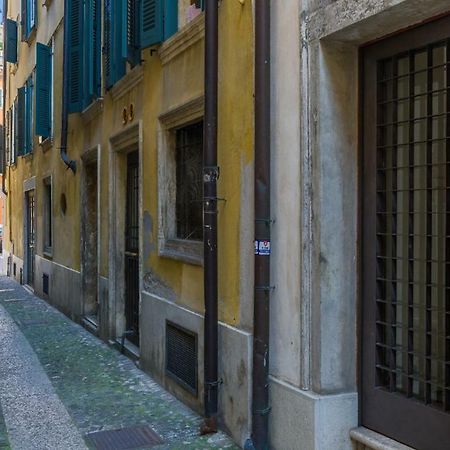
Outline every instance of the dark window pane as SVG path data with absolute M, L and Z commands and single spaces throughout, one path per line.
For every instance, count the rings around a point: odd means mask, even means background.
M 203 131 L 203 122 L 184 127 L 176 131 L 176 206 L 177 238 L 181 239 L 202 240 L 203 236 L 202 198 L 203 194 L 202 169 Z

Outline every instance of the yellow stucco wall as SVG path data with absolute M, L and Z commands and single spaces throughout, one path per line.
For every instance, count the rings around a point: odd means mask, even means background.
M 122 109 L 133 103 L 136 115 L 131 123 L 142 121 L 143 144 L 142 149 L 142 213 L 151 219 L 151 229 L 142 235 L 150 250 L 149 255 L 143 262 L 143 273 L 152 272 L 174 292 L 176 301 L 195 311 L 203 312 L 203 268 L 158 255 L 158 116 L 172 107 L 203 94 L 204 42 L 202 38 L 163 66 L 157 52 L 143 51 L 143 81 L 114 101 L 111 92 L 104 94 L 102 111 L 87 124 L 80 114 L 71 114 L 69 123 L 68 153 L 80 169 L 82 153 L 100 144 L 100 240 L 99 275 L 109 277 L 110 137 L 123 130 Z M 239 324 L 240 284 L 250 282 L 240 278 L 240 239 L 241 179 L 242 167 L 249 164 L 253 157 L 253 18 L 252 3 L 227 0 L 220 3 L 219 14 L 219 118 L 218 153 L 221 173 L 218 186 L 218 195 L 227 201 L 219 203 L 219 303 L 220 319 L 230 324 Z M 63 28 L 60 24 L 55 35 L 54 136 L 53 147 L 44 152 L 36 140 L 33 155 L 25 158 L 19 157 L 16 165 L 7 169 L 8 206 L 5 230 L 5 247 L 12 252 L 12 246 L 8 238 L 10 229 L 15 254 L 22 258 L 23 180 L 36 175 L 38 254 L 42 255 L 42 179 L 50 174 L 53 178 L 53 261 L 77 270 L 81 267 L 80 223 L 81 217 L 80 170 L 74 175 L 66 169 L 59 156 L 62 68 L 62 42 Z M 39 5 L 37 35 L 30 46 L 22 42 L 19 55 L 20 63 L 13 77 L 11 73 L 13 66 L 9 65 L 8 109 L 16 95 L 16 89 L 24 83 L 35 64 L 35 42 L 47 43 L 62 19 L 62 2 L 52 2 L 48 11 Z M 8 17 L 16 19 L 19 14 L 20 0 L 10 2 Z M 67 212 L 63 216 L 60 210 L 60 199 L 62 192 L 67 196 Z

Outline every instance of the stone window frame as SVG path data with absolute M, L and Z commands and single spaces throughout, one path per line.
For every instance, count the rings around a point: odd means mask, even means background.
M 161 114 L 159 120 L 158 141 L 157 145 L 158 149 L 158 252 L 159 256 L 173 259 L 195 265 L 203 265 L 203 242 L 180 239 L 176 238 L 176 164 L 175 160 L 176 140 L 176 130 L 202 120 L 204 116 L 204 96 L 202 95 L 190 100 Z

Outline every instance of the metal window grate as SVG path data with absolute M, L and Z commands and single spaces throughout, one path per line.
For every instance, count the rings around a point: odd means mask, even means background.
M 166 325 L 166 370 L 168 374 L 183 386 L 196 395 L 197 393 L 197 334 L 187 330 L 167 320 Z
M 202 202 L 203 192 L 202 169 L 203 141 L 203 121 L 195 124 L 181 128 L 176 131 L 176 208 L 177 230 L 177 237 L 181 239 L 202 240 L 203 236 L 203 211 Z
M 382 60 L 378 63 L 377 86 L 377 284 L 376 359 L 377 385 L 445 411 L 450 411 L 450 92 L 450 41 L 444 41 Z

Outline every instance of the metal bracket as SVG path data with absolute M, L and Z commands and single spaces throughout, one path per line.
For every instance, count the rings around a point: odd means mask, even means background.
M 269 414 L 271 410 L 271 408 L 269 405 L 267 408 L 260 410 L 255 410 L 255 413 L 261 415 L 261 416 L 265 416 Z
M 203 182 L 206 183 L 216 182 L 219 178 L 220 174 L 220 168 L 217 166 L 204 166 L 203 171 Z
M 209 382 L 205 382 L 204 384 L 209 388 L 214 387 L 218 387 L 223 384 L 223 379 L 218 379 L 220 380 Z
M 255 286 L 255 290 L 272 291 L 275 289 L 275 286 Z

